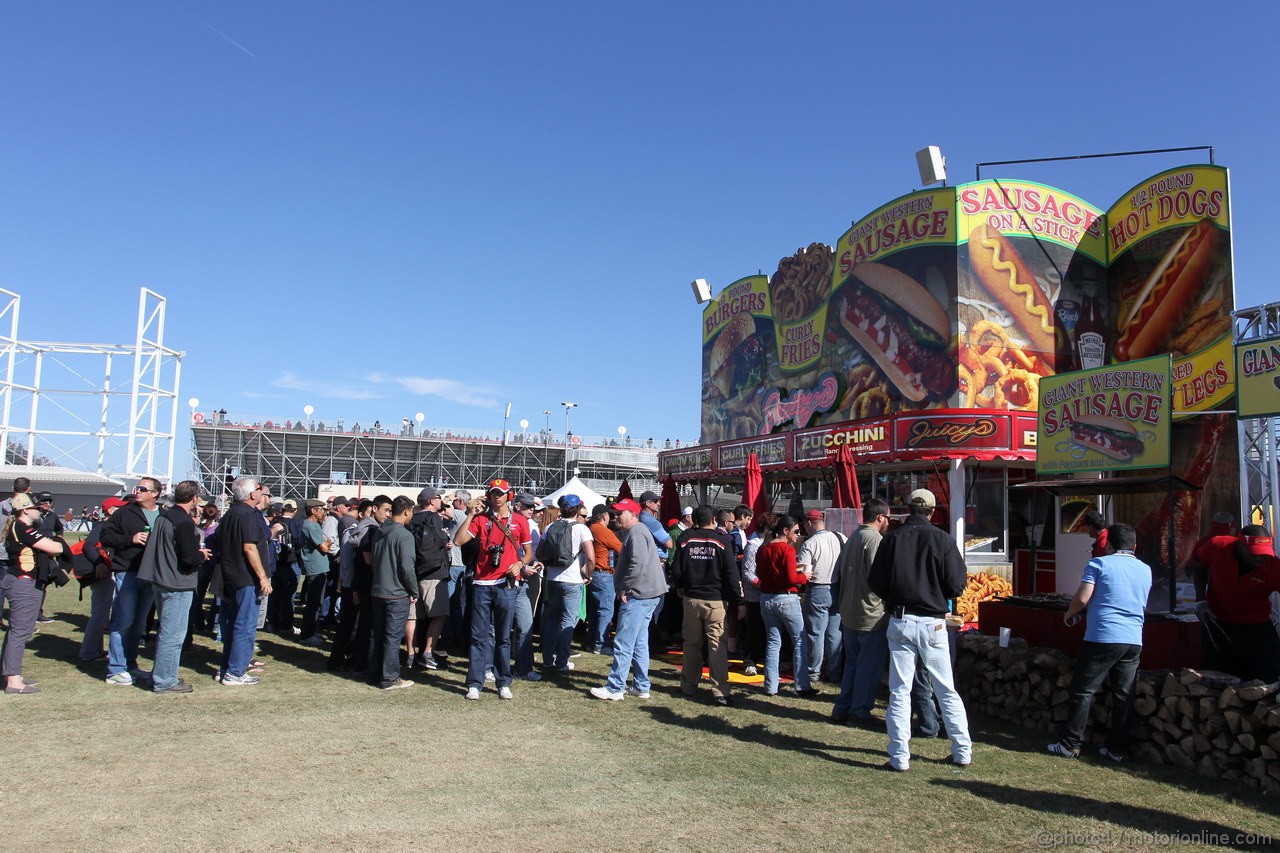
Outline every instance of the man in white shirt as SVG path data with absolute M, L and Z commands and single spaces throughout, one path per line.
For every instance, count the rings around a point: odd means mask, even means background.
M 809 650 L 810 682 L 815 683 L 820 680 L 832 683 L 840 683 L 843 667 L 839 612 L 836 605 L 838 582 L 835 572 L 845 540 L 840 534 L 826 529 L 824 513 L 820 510 L 812 509 L 805 512 L 805 521 L 810 532 L 797 557 L 798 569 L 810 576 L 803 597 L 803 610 L 806 638 Z

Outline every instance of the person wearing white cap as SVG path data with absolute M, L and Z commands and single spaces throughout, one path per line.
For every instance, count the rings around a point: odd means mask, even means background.
M 948 610 L 948 601 L 962 594 L 967 582 L 966 566 L 953 538 L 929 522 L 937 503 L 934 494 L 927 489 L 917 489 L 908 496 L 909 516 L 903 525 L 885 535 L 878 549 L 868 577 L 869 588 L 884 601 L 885 610 L 889 613 L 890 697 L 886 718 L 889 740 L 887 769 L 906 773 L 910 760 L 910 701 L 917 659 L 925 666 L 942 709 L 952 749 L 952 764 L 968 768 L 973 757 L 965 707 L 953 683 L 947 627 L 944 618 Z

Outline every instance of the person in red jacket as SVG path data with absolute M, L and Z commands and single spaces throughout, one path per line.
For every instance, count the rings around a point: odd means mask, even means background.
M 1205 603 L 1198 608 L 1205 630 L 1207 666 L 1247 679 L 1258 678 L 1268 683 L 1280 680 L 1280 637 L 1271 621 L 1271 592 L 1280 591 L 1280 560 L 1275 556 L 1273 540 L 1264 526 L 1250 525 L 1242 528 L 1240 536 L 1216 536 L 1201 545 L 1195 552 L 1192 570 L 1198 600 Z
M 771 532 L 771 541 L 761 547 L 756 555 L 756 572 L 761 598 L 761 607 L 767 636 L 764 684 L 766 695 L 776 695 L 778 691 L 781 632 L 785 626 L 791 641 L 796 694 L 802 696 L 816 695 L 819 691 L 811 686 L 809 678 L 808 648 L 804 638 L 804 625 L 799 593 L 809 578 L 798 570 L 795 546 L 800 536 L 800 526 L 796 518 L 785 515 L 780 517 Z

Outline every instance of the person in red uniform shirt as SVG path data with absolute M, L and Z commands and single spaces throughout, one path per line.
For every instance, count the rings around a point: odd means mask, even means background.
M 803 696 L 815 695 L 818 691 L 810 685 L 808 656 L 799 591 L 808 581 L 808 577 L 798 570 L 795 547 L 800 535 L 799 521 L 792 516 L 784 515 L 777 522 L 771 532 L 771 541 L 761 547 L 756 555 L 756 571 L 767 638 L 764 683 L 765 693 L 775 696 L 778 691 L 781 632 L 785 626 L 791 640 L 796 694 Z
M 1271 621 L 1271 592 L 1280 591 L 1280 560 L 1275 556 L 1273 540 L 1264 526 L 1250 525 L 1243 528 L 1240 536 L 1219 536 L 1210 538 L 1196 549 L 1192 570 L 1198 601 L 1206 603 L 1197 607 L 1205 628 L 1206 665 L 1245 679 L 1259 678 L 1268 683 L 1280 680 L 1280 637 Z

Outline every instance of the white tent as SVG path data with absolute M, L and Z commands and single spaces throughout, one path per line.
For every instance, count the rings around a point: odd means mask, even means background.
M 559 498 L 566 494 L 573 494 L 578 496 L 586 506 L 589 512 L 596 505 L 605 503 L 605 498 L 586 485 L 578 476 L 573 476 L 564 486 L 542 499 L 547 504 L 554 505 Z

